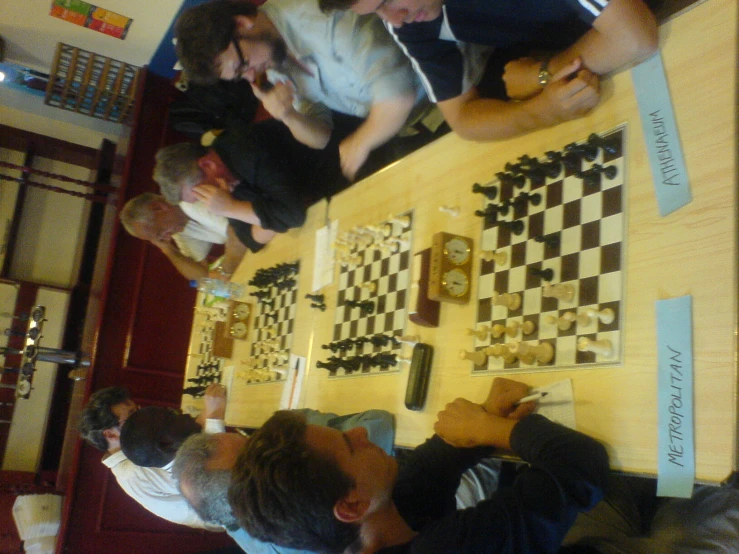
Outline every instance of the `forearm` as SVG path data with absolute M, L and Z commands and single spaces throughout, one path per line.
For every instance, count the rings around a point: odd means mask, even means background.
M 596 20 L 593 27 L 571 46 L 553 57 L 549 63 L 549 70 L 552 75 L 576 58 L 582 58 L 584 67 L 597 74 L 602 75 L 615 70 L 633 61 L 640 61 L 653 53 L 657 47 L 658 37 L 655 17 L 641 0 L 610 0 L 608 5 Z
M 298 141 L 312 148 L 318 149 L 322 149 L 328 144 L 332 131 L 331 126 L 326 122 L 320 119 L 307 115 L 301 113 L 293 109 L 281 120 L 289 129 L 294 138 Z
M 261 225 L 261 222 L 259 218 L 256 214 L 253 207 L 252 202 L 243 200 L 238 200 L 232 198 L 227 207 L 220 211 L 220 215 L 230 219 L 234 219 L 255 225 Z
M 234 232 L 232 227 L 230 225 L 227 230 L 227 241 L 225 244 L 224 254 L 221 266 L 224 272 L 229 274 L 233 274 L 243 258 L 247 250 L 246 246 L 242 244 Z
M 207 277 L 208 273 L 207 264 L 203 261 L 199 262 L 185 256 L 180 252 L 174 248 L 163 250 L 161 250 L 164 254 L 171 262 L 181 275 L 182 274 L 187 280 L 195 280 L 203 277 Z
M 354 134 L 354 138 L 365 145 L 367 151 L 373 150 L 386 142 L 402 129 L 415 103 L 415 95 L 404 95 L 385 101 L 374 103 L 371 108 L 368 117 L 357 129 Z
M 452 129 L 462 138 L 475 141 L 488 141 L 501 140 L 518 136 L 535 130 L 553 125 L 558 122 L 546 112 L 541 96 L 520 102 L 508 102 L 495 99 L 481 98 L 474 94 L 469 93 L 460 97 L 438 103 L 439 108 Z

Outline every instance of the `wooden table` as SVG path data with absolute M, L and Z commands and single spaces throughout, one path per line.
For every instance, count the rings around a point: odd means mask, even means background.
M 476 299 L 466 305 L 443 304 L 439 328 L 423 328 L 409 322 L 407 329 L 436 349 L 425 410 L 413 413 L 403 406 L 408 370 L 389 375 L 329 380 L 326 371 L 314 368 L 321 344 L 331 341 L 336 284 L 322 290 L 330 307 L 325 313 L 310 308 L 304 294 L 311 291 L 315 231 L 330 218 L 339 220 L 339 230 L 383 220 L 389 214 L 414 209 L 412 253 L 430 247 L 432 235 L 440 230 L 480 239 L 480 220 L 468 214 L 480 208 L 480 197 L 469 192 L 473 182 L 486 182 L 509 161 L 525 153 L 535 155 L 626 123 L 627 130 L 624 352 L 622 366 L 558 372 L 517 373 L 515 377 L 535 387 L 571 377 L 573 383 L 578 429 L 608 444 L 613 468 L 635 473 L 657 474 L 657 369 L 655 300 L 692 294 L 693 304 L 696 468 L 698 481 L 721 482 L 736 468 L 736 360 L 737 268 L 736 245 L 736 113 L 737 5 L 733 0 L 709 0 L 661 26 L 660 42 L 693 194 L 693 202 L 666 217 L 659 216 L 630 72 L 623 72 L 603 82 L 603 102 L 589 117 L 508 141 L 478 145 L 449 135 L 359 183 L 330 201 L 311 208 L 306 226 L 278 238 L 260 256 L 248 256 L 233 278 L 245 283 L 257 268 L 300 258 L 299 304 L 292 352 L 308 358 L 308 371 L 301 395 L 301 406 L 345 414 L 377 407 L 396 413 L 398 445 L 416 445 L 430 434 L 438 411 L 457 396 L 483 401 L 493 376 L 472 377 L 469 363 L 459 361 L 458 351 L 471 345 L 463 329 L 474 326 Z M 279 406 L 282 384 L 246 385 L 235 378 L 231 389 L 227 416 L 228 424 L 258 426 Z M 247 342 L 235 341 L 234 366 L 250 355 Z M 437 210 L 440 204 L 460 206 L 463 215 L 453 218 Z

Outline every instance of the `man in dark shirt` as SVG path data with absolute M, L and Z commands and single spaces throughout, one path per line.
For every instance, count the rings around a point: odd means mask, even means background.
M 167 146 L 158 152 L 154 176 L 167 200 L 173 203 L 202 201 L 212 213 L 227 217 L 237 236 L 251 251 L 258 251 L 277 234 L 302 225 L 309 205 L 342 189 L 348 183 L 341 175 L 337 147 L 330 145 L 322 150 L 312 149 L 296 141 L 279 121 L 267 120 L 252 125 L 229 128 L 219 135 L 209 148 L 190 143 Z
M 423 82 L 430 100 L 437 103 L 447 122 L 460 136 L 473 140 L 494 140 L 507 138 L 583 116 L 599 102 L 599 76 L 649 56 L 658 47 L 655 18 L 641 0 L 319 0 L 322 10 L 349 9 L 360 15 L 374 12 L 385 21 L 387 28 L 408 56 Z M 478 88 L 484 66 L 472 45 L 487 45 L 495 48 L 486 72 L 484 86 Z
M 435 427 L 436 435 L 415 450 L 399 473 L 396 461 L 371 445 L 362 430 L 339 431 L 311 426 L 290 412 L 278 412 L 254 435 L 239 456 L 233 473 L 229 496 L 235 516 L 253 536 L 287 546 L 330 552 L 358 551 L 369 552 L 415 552 L 448 554 L 456 552 L 525 554 L 555 552 L 579 511 L 589 509 L 601 499 L 608 474 L 608 458 L 604 447 L 592 439 L 532 413 L 533 403 L 515 404 L 529 392 L 526 385 L 498 377 L 483 405 L 458 398 L 441 413 Z M 516 477 L 513 487 L 500 490 L 474 507 L 457 512 L 453 496 L 462 473 L 490 451 L 490 447 L 510 449 L 531 465 Z

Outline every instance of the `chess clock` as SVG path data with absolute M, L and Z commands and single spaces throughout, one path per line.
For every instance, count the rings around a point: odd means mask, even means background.
M 434 300 L 462 304 L 469 302 L 470 298 L 473 244 L 472 239 L 444 232 L 439 232 L 434 235 L 432 243 L 428 280 L 428 298 Z

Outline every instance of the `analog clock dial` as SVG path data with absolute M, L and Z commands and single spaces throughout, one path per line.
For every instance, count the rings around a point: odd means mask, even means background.
M 452 269 L 444 273 L 442 283 L 447 292 L 454 297 L 461 297 L 467 293 L 469 286 L 469 280 L 466 274 L 461 269 Z
M 463 238 L 455 237 L 447 241 L 444 246 L 444 253 L 448 260 L 456 265 L 460 265 L 466 263 L 470 256 L 470 248 L 468 243 Z
M 246 336 L 247 330 L 246 325 L 242 322 L 236 322 L 231 326 L 230 333 L 234 338 L 242 338 Z
M 235 306 L 233 313 L 233 317 L 239 320 L 243 320 L 247 319 L 250 313 L 250 309 L 248 304 L 240 303 Z

